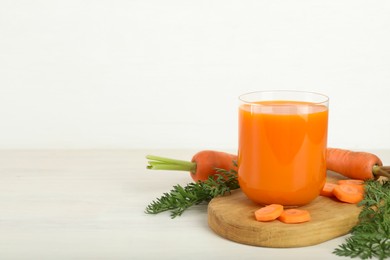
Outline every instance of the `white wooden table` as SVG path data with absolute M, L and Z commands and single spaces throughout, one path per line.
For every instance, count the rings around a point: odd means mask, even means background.
M 338 238 L 315 246 L 301 248 L 281 249 L 255 247 L 236 243 L 220 237 L 211 231 L 207 223 L 207 205 L 199 205 L 187 211 L 180 217 L 171 220 L 169 213 L 150 215 L 144 213 L 144 209 L 150 202 L 169 190 L 176 184 L 184 185 L 192 180 L 185 172 L 150 171 L 146 169 L 146 153 L 181 159 L 190 159 L 195 151 L 163 150 L 4 150 L 0 152 L 0 259 L 168 259 L 313 259 L 343 259 L 332 254 L 333 250 L 344 241 L 345 237 Z M 390 165 L 390 151 L 375 151 L 383 160 L 385 164 Z

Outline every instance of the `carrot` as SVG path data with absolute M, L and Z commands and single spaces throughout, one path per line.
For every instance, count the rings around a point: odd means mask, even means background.
M 320 195 L 323 196 L 328 197 L 332 197 L 334 196 L 333 191 L 335 187 L 336 186 L 338 185 L 334 183 L 326 182 L 321 191 L 320 190 Z
M 191 161 L 184 161 L 150 155 L 146 157 L 149 161 L 148 169 L 165 170 L 174 170 L 189 171 L 193 180 L 206 180 L 208 177 L 217 173 L 217 169 L 232 170 L 237 171 L 237 166 L 232 162 L 237 162 L 237 156 L 235 155 L 223 152 L 210 150 L 204 150 L 197 153 L 193 156 Z M 380 176 L 384 176 L 390 179 L 390 166 L 383 166 L 382 161 L 375 155 L 370 153 L 353 151 L 336 148 L 328 148 L 327 150 L 326 159 L 327 169 L 338 173 L 352 179 L 356 179 L 365 180 L 377 178 Z
M 364 192 L 363 192 L 356 187 L 356 185 L 344 184 L 339 184 L 334 188 L 333 193 L 337 199 L 343 202 L 354 204 L 358 203 L 362 200 L 364 196 Z
M 237 170 L 237 168 L 232 161 L 237 161 L 237 156 L 227 153 L 208 150 L 203 151 L 199 152 L 192 157 L 192 162 L 196 163 L 196 170 L 191 172 L 191 176 L 195 181 L 200 180 L 206 180 L 211 175 L 217 173 L 216 169 L 223 169 L 228 170 L 232 169 Z
M 279 220 L 282 222 L 289 224 L 301 223 L 306 222 L 311 220 L 311 217 L 309 211 L 302 209 L 285 209 L 281 214 L 278 219 Z
M 326 159 L 327 169 L 341 174 L 352 179 L 368 180 L 376 178 L 379 176 L 383 176 L 390 177 L 390 167 L 386 166 L 383 166 L 382 162 L 379 157 L 371 153 L 365 152 L 353 151 L 336 148 L 328 148 L 327 150 Z
M 282 205 L 278 204 L 270 204 L 255 211 L 255 217 L 257 221 L 265 222 L 270 221 L 272 221 L 276 219 L 280 216 L 283 211 L 284 207 Z
M 191 161 L 184 161 L 150 155 L 146 156 L 149 161 L 148 169 L 163 170 L 170 170 L 189 171 L 193 180 L 196 181 L 203 181 L 208 179 L 209 177 L 218 173 L 218 169 L 223 169 L 228 171 L 233 170 L 237 171 L 237 167 L 235 163 L 233 163 L 237 161 L 237 156 L 229 153 L 218 151 L 208 150 L 204 150 L 197 153 L 192 157 Z

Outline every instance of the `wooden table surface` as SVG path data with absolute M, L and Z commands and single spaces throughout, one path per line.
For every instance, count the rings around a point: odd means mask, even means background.
M 218 236 L 207 225 L 207 205 L 199 205 L 187 211 L 180 217 L 171 220 L 169 213 L 150 215 L 144 213 L 144 209 L 150 202 L 171 189 L 173 185 L 180 184 L 184 185 L 191 181 L 189 174 L 182 172 L 156 171 L 147 170 L 145 155 L 152 154 L 186 160 L 190 158 L 195 151 L 187 150 L 1 150 L 0 155 L 0 259 L 202 259 L 296 259 L 300 258 L 331 259 L 343 259 L 332 254 L 333 250 L 344 241 L 345 237 L 337 238 L 315 246 L 285 249 L 266 248 L 244 245 L 230 241 Z M 382 158 L 385 164 L 390 165 L 390 151 L 373 151 Z

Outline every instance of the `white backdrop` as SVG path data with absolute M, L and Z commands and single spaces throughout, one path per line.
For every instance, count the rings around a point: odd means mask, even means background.
M 330 97 L 329 146 L 363 149 L 390 149 L 390 1 L 334 0 L 308 1 L 184 0 L 76 0 L 60 1 L 40 0 L 36 1 L 2 0 L 0 6 L 0 148 L 152 148 L 237 149 L 237 96 L 243 93 L 257 90 L 282 89 L 309 90 L 326 94 Z

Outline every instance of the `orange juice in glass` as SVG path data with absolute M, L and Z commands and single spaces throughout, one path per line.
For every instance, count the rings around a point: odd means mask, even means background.
M 326 180 L 326 158 L 329 100 L 327 96 L 317 93 L 297 91 L 263 91 L 248 93 L 240 96 L 239 115 L 238 179 L 241 189 L 249 199 L 257 203 L 265 205 L 275 203 L 287 206 L 301 206 L 309 203 L 318 196 Z

